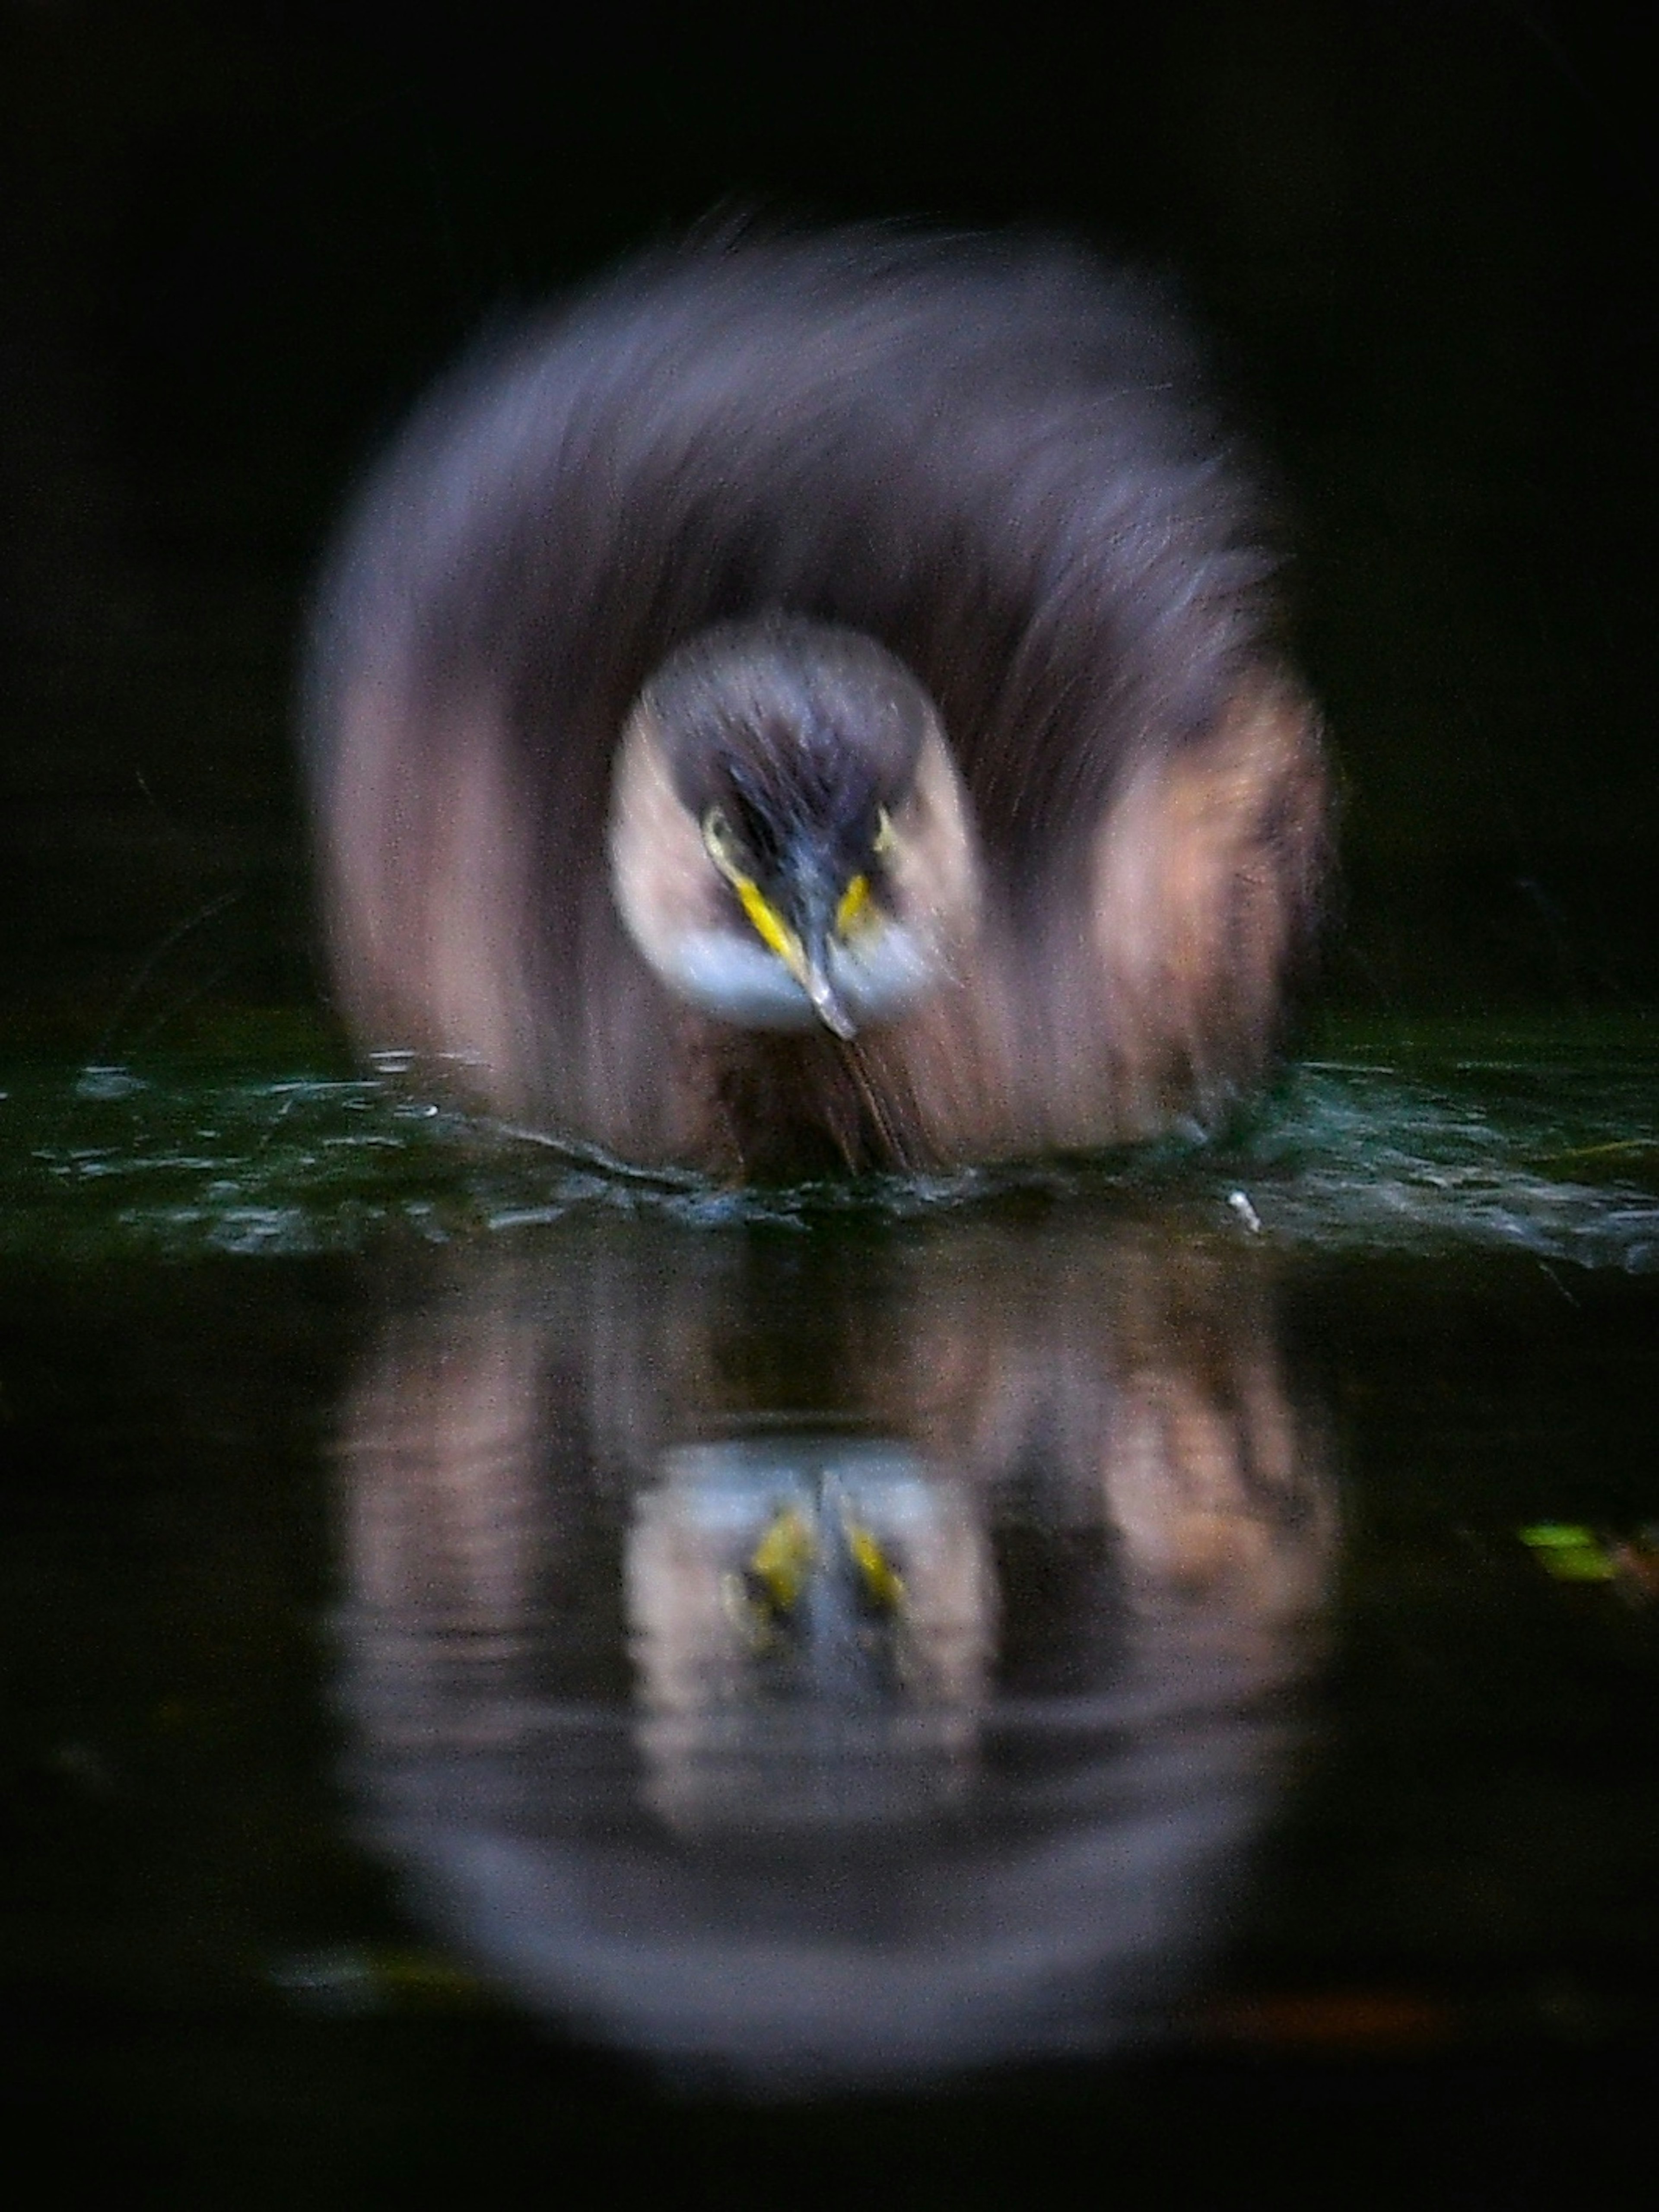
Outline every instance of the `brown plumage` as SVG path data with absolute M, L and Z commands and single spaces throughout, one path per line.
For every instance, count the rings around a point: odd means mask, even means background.
M 1258 501 L 1206 404 L 1185 337 L 1147 291 L 1061 245 L 869 232 L 705 242 L 641 261 L 441 386 L 372 477 L 325 580 L 314 629 L 307 709 L 323 878 L 342 1003 L 366 1043 L 440 1055 L 489 1108 L 634 1160 L 745 1172 L 933 1164 L 1129 1139 L 1219 1108 L 1258 1074 L 1273 1045 L 1285 975 L 1310 922 L 1322 854 L 1325 787 L 1314 714 L 1280 653 Z

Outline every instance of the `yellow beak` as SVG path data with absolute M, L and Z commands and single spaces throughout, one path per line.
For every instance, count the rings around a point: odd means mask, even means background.
M 729 876 L 750 924 L 764 943 L 788 969 L 825 1027 L 843 1041 L 852 1039 L 857 1028 L 827 974 L 825 943 L 805 943 L 750 878 L 733 871 Z M 834 926 L 838 935 L 860 914 L 868 897 L 867 882 L 860 874 L 849 884 L 838 905 Z

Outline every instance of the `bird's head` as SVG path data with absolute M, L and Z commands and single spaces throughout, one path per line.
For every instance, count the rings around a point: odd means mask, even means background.
M 613 787 L 610 836 L 613 889 L 633 941 L 668 987 L 720 1019 L 771 1030 L 822 1027 L 844 1040 L 935 988 L 975 926 L 979 901 L 978 863 L 967 802 L 928 695 L 892 653 L 863 634 L 784 617 L 707 629 L 670 658 L 645 686 L 628 722 Z

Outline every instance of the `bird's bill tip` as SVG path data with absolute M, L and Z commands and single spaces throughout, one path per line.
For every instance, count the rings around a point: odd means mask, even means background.
M 831 1033 L 843 1041 L 850 1041 L 857 1035 L 857 1024 L 819 963 L 810 961 L 805 963 L 798 978 L 820 1021 Z

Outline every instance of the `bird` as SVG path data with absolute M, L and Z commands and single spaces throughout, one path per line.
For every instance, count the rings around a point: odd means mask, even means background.
M 1317 923 L 1328 867 L 1330 781 L 1319 713 L 1289 651 L 1273 506 L 1169 288 L 1061 237 L 876 224 L 817 228 L 715 226 L 647 252 L 474 350 L 442 377 L 367 473 L 323 569 L 307 638 L 302 737 L 336 1003 L 367 1051 L 410 1054 L 485 1113 L 623 1163 L 739 1179 L 939 1169 L 1136 1142 L 1176 1127 L 1213 1128 L 1263 1076 Z

